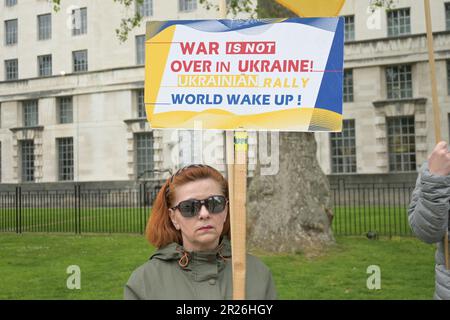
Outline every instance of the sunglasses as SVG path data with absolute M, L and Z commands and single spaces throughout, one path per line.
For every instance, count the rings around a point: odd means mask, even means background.
M 225 208 L 228 201 L 224 196 L 219 195 L 215 195 L 203 200 L 190 199 L 188 200 L 182 201 L 176 206 L 171 208 L 172 210 L 179 209 L 182 216 L 187 218 L 196 216 L 200 211 L 202 206 L 205 205 L 210 214 L 214 214 L 221 213 Z

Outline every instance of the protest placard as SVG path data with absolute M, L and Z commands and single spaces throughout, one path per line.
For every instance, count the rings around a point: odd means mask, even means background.
M 200 121 L 203 129 L 253 129 L 293 131 L 340 131 L 342 122 L 343 27 L 343 18 L 294 18 L 290 19 L 250 20 L 209 20 L 150 22 L 147 31 L 146 54 L 147 64 L 146 70 L 145 99 L 147 116 L 153 128 L 194 128 L 195 122 Z

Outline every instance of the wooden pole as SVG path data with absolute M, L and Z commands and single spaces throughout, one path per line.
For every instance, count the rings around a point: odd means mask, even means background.
M 432 28 L 430 4 L 429 0 L 424 0 L 425 14 L 427 37 L 429 59 L 429 63 L 431 76 L 432 100 L 434 120 L 435 133 L 435 137 L 436 143 L 441 142 L 441 122 L 440 111 L 437 92 L 437 87 L 436 74 L 434 53 Z M 448 226 L 447 226 L 445 235 L 444 240 L 444 245 L 445 265 L 447 270 L 450 270 L 449 255 L 448 232 Z
M 232 199 L 234 202 L 234 156 L 234 131 L 225 131 L 226 137 L 226 155 L 227 171 L 229 190 L 229 200 L 231 204 Z M 230 215 L 231 213 L 232 208 L 230 205 Z
M 233 300 L 245 300 L 246 270 L 246 188 L 247 168 L 246 161 L 248 144 L 247 133 L 243 132 L 226 131 L 226 156 L 228 176 L 229 194 L 229 207 L 231 231 L 232 262 L 233 280 Z
M 234 131 L 233 130 L 229 131 L 225 131 L 226 137 L 226 155 L 228 182 L 229 204 L 230 223 L 231 233 L 232 259 L 232 263 L 234 262 L 233 247 L 235 240 L 235 236 L 233 232 L 235 223 L 235 212 L 234 207 L 235 203 L 234 196 L 234 176 L 235 172 L 234 166 L 235 162 L 234 143 Z M 235 294 L 235 288 L 234 284 L 235 280 L 235 275 L 234 268 L 232 268 L 233 272 L 233 299 Z
M 247 163 L 246 163 L 248 144 L 248 134 L 244 131 L 236 131 L 234 138 L 235 153 L 234 176 L 234 215 L 232 225 L 232 237 L 235 241 L 232 241 L 232 254 L 233 276 L 233 300 L 245 300 L 246 269 L 246 211 Z
M 227 7 L 226 0 L 221 0 L 219 3 L 219 15 L 221 18 L 222 19 L 226 19 L 227 15 Z

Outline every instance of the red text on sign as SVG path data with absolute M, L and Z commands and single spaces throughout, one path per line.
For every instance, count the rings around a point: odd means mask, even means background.
M 275 42 L 269 41 L 262 42 L 226 42 L 226 53 L 229 54 L 275 54 Z
M 214 54 L 218 55 L 219 43 L 217 42 L 181 42 L 180 45 L 181 50 L 183 55 L 201 55 L 201 54 L 205 55 L 209 55 Z
M 175 60 L 171 63 L 170 67 L 172 72 L 181 72 L 179 71 L 188 72 L 211 72 L 211 68 L 212 62 L 208 60 L 195 60 L 187 61 Z

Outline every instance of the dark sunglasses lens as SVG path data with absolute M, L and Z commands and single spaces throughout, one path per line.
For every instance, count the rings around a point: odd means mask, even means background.
M 207 207 L 209 212 L 212 213 L 219 213 L 223 211 L 225 209 L 226 201 L 225 197 L 221 196 L 213 196 L 207 200 Z
M 199 205 L 198 201 L 194 200 L 188 200 L 181 202 L 179 205 L 179 209 L 181 213 L 184 217 L 191 217 L 195 216 L 198 212 L 199 211 L 198 209 Z
M 202 205 L 202 201 L 198 200 L 188 200 L 180 202 L 178 207 L 183 217 L 193 217 L 198 214 L 200 210 Z M 210 213 L 218 213 L 222 212 L 225 208 L 226 204 L 226 198 L 222 196 L 214 196 L 209 198 L 204 201 L 206 207 Z

